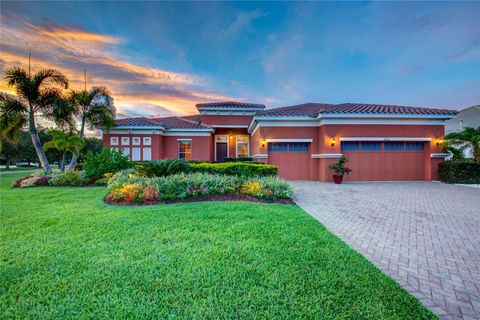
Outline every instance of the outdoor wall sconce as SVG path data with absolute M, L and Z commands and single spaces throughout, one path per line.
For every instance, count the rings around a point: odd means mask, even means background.
M 261 140 L 261 146 L 264 147 L 266 146 L 266 140 L 262 139 Z
M 444 143 L 444 139 L 442 138 L 437 138 L 437 142 L 436 145 L 438 146 Z
M 332 139 L 331 137 L 330 143 L 331 148 L 332 147 L 336 144 L 336 140 L 334 136 Z

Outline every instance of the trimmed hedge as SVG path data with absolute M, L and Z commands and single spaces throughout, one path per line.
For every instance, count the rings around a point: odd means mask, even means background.
M 234 175 L 246 177 L 269 176 L 278 175 L 278 166 L 254 163 L 238 162 L 226 162 L 224 163 L 191 163 L 191 172 L 198 172 L 214 174 Z
M 442 182 L 449 183 L 457 183 L 476 184 L 480 184 L 480 163 L 473 161 L 453 161 L 449 160 L 451 161 L 446 161 L 439 164 L 438 171 L 439 178 Z

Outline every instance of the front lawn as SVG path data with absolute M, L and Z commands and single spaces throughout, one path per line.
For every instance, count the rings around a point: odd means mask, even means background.
M 1 264 L 0 307 L 2 318 L 175 318 L 219 319 L 232 318 L 263 319 L 335 319 L 426 319 L 435 317 L 389 278 L 348 247 L 302 210 L 294 205 L 266 204 L 238 202 L 210 202 L 140 207 L 113 207 L 102 202 L 107 190 L 100 188 L 71 188 L 61 187 L 9 189 L 11 182 L 22 175 L 1 176 L 1 209 L 0 250 Z

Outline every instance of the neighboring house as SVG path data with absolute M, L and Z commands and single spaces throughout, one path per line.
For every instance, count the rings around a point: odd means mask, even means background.
M 447 156 L 442 153 L 441 142 L 443 138 L 445 121 L 455 117 L 457 111 L 411 107 L 349 103 L 336 105 L 311 103 L 266 110 L 264 105 L 237 102 L 197 103 L 199 114 L 180 117 L 150 118 L 144 117 L 117 120 L 114 128 L 103 136 L 104 147 L 121 148 L 133 161 L 144 161 L 168 158 L 182 158 L 192 160 L 222 161 L 227 157 L 251 157 L 255 160 L 279 166 L 279 175 L 286 179 L 332 181 L 332 172 L 327 166 L 343 155 L 349 160 L 348 166 L 354 171 L 344 180 L 355 181 L 407 180 L 437 180 L 437 165 Z
M 462 110 L 461 109 L 455 118 L 446 121 L 445 126 L 445 135 L 453 132 L 458 132 L 463 131 L 466 127 L 470 127 L 475 128 L 480 126 L 480 105 L 476 105 Z M 473 152 L 472 148 L 466 148 L 464 151 L 465 156 L 469 158 L 473 158 Z

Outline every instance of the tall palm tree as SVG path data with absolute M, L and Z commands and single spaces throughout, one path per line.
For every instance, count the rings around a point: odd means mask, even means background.
M 114 124 L 116 110 L 113 103 L 113 99 L 106 87 L 93 87 L 89 90 L 85 89 L 81 91 L 72 90 L 70 93 L 70 100 L 75 110 L 75 115 L 80 123 L 80 130 L 79 135 L 80 139 L 84 139 L 86 125 L 91 128 L 99 128 L 110 129 Z M 75 168 L 77 161 L 78 153 L 72 157 L 69 167 L 71 170 Z
M 76 135 L 68 134 L 60 130 L 51 130 L 50 133 L 54 138 L 50 141 L 46 142 L 44 145 L 45 150 L 52 149 L 57 149 L 62 153 L 62 157 L 59 166 L 62 173 L 65 169 L 65 158 L 68 151 L 74 155 L 78 155 L 79 150 L 84 146 L 84 141 L 77 136 Z
M 1 95 L 2 114 L 1 117 L 9 117 L 12 119 L 17 119 L 16 125 L 12 123 L 11 128 L 6 127 L 2 128 L 2 132 L 5 128 L 5 133 L 12 133 L 14 128 L 18 128 L 20 124 L 25 124 L 28 120 L 28 126 L 32 141 L 42 167 L 49 173 L 51 169 L 37 132 L 35 120 L 36 115 L 52 116 L 53 118 L 58 103 L 61 99 L 62 94 L 61 90 L 57 85 L 64 89 L 68 88 L 68 79 L 58 71 L 50 69 L 41 70 L 32 75 L 29 70 L 19 67 L 12 67 L 5 70 L 7 85 L 15 88 L 17 96 L 15 100 L 7 95 Z
M 446 142 L 450 145 L 454 145 L 463 150 L 467 147 L 469 147 L 472 149 L 474 157 L 479 160 L 480 156 L 480 126 L 476 127 L 478 128 L 466 127 L 463 131 L 459 132 L 454 132 L 449 134 L 445 136 Z

